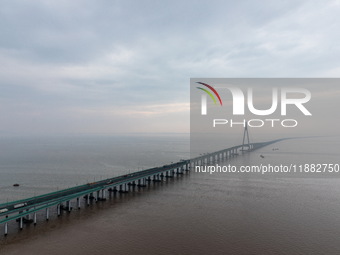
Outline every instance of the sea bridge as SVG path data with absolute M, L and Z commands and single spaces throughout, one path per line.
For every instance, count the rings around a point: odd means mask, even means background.
M 158 167 L 143 170 L 123 175 L 65 189 L 33 197 L 1 204 L 0 205 L 0 225 L 3 225 L 4 235 L 8 235 L 9 222 L 14 221 L 19 221 L 19 229 L 23 229 L 24 225 L 30 223 L 37 224 L 38 213 L 42 211 L 45 218 L 48 221 L 50 217 L 50 210 L 55 209 L 58 216 L 62 215 L 62 211 L 66 211 L 71 212 L 74 207 L 80 209 L 83 204 L 90 206 L 92 200 L 99 201 L 105 201 L 107 197 L 107 193 L 127 193 L 136 187 L 141 188 L 145 187 L 152 182 L 161 182 L 169 178 L 187 173 L 197 165 L 207 164 L 225 160 L 263 147 L 277 142 L 284 139 L 275 140 L 259 143 L 249 143 L 245 144 L 243 138 L 243 144 L 214 152 L 201 155 L 197 157 Z M 83 198 L 85 202 L 81 202 Z

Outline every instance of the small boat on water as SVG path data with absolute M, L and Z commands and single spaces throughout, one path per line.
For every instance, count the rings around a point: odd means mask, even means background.
M 259 156 L 262 158 L 264 158 L 264 156 L 262 155 Z
M 17 183 L 13 184 L 14 187 L 18 187 L 21 186 Z

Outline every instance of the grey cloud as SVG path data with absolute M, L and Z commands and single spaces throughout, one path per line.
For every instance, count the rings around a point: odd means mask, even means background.
M 302 1 L 131 1 L 3 1 L 0 11 L 0 30 L 2 35 L 0 39 L 0 85 L 3 91 L 0 103 L 9 107 L 9 102 L 22 102 L 29 106 L 20 108 L 21 116 L 28 115 L 37 108 L 42 107 L 59 117 L 61 122 L 67 109 L 81 108 L 87 110 L 123 106 L 139 108 L 157 104 L 185 103 L 189 101 L 189 77 L 276 77 L 323 76 L 336 73 L 339 68 L 338 60 L 339 50 L 338 41 L 339 7 L 336 2 Z M 84 119 L 91 120 L 92 116 L 84 115 Z M 20 122 L 20 118 L 15 121 L 15 125 Z M 52 118 L 45 114 L 45 119 Z

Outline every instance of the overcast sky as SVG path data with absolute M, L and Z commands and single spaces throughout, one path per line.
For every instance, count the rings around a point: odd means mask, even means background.
M 164 132 L 189 132 L 189 77 L 340 77 L 340 1 L 192 1 L 137 1 L 69 0 L 65 1 L 31 0 L 0 0 L 0 87 L 0 135 L 23 134 L 88 133 Z

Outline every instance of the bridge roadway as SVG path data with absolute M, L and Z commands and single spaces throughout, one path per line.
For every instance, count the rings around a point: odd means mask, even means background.
M 111 192 L 120 192 L 124 193 L 128 192 L 130 185 L 134 186 L 145 187 L 147 183 L 151 181 L 158 182 L 163 180 L 163 178 L 171 178 L 176 174 L 182 174 L 197 164 L 211 163 L 221 160 L 225 160 L 231 157 L 237 156 L 239 152 L 243 153 L 257 149 L 282 140 L 278 139 L 272 141 L 260 143 L 252 143 L 245 145 L 240 145 L 225 149 L 215 152 L 201 155 L 195 158 L 188 160 L 184 160 L 164 166 L 152 168 L 94 182 L 42 195 L 16 201 L 0 204 L 0 224 L 4 224 L 5 228 L 5 236 L 8 232 L 8 222 L 19 219 L 20 229 L 23 229 L 23 222 L 37 222 L 37 212 L 44 209 L 46 210 L 46 220 L 49 220 L 49 207 L 57 206 L 58 217 L 62 210 L 66 210 L 71 211 L 71 200 L 76 199 L 78 208 L 80 208 L 80 198 L 84 197 L 89 205 L 91 199 L 101 200 L 105 200 L 106 189 Z M 93 193 L 97 193 L 97 197 L 93 197 Z M 62 204 L 66 201 L 66 207 Z M 33 213 L 33 219 L 29 218 Z

